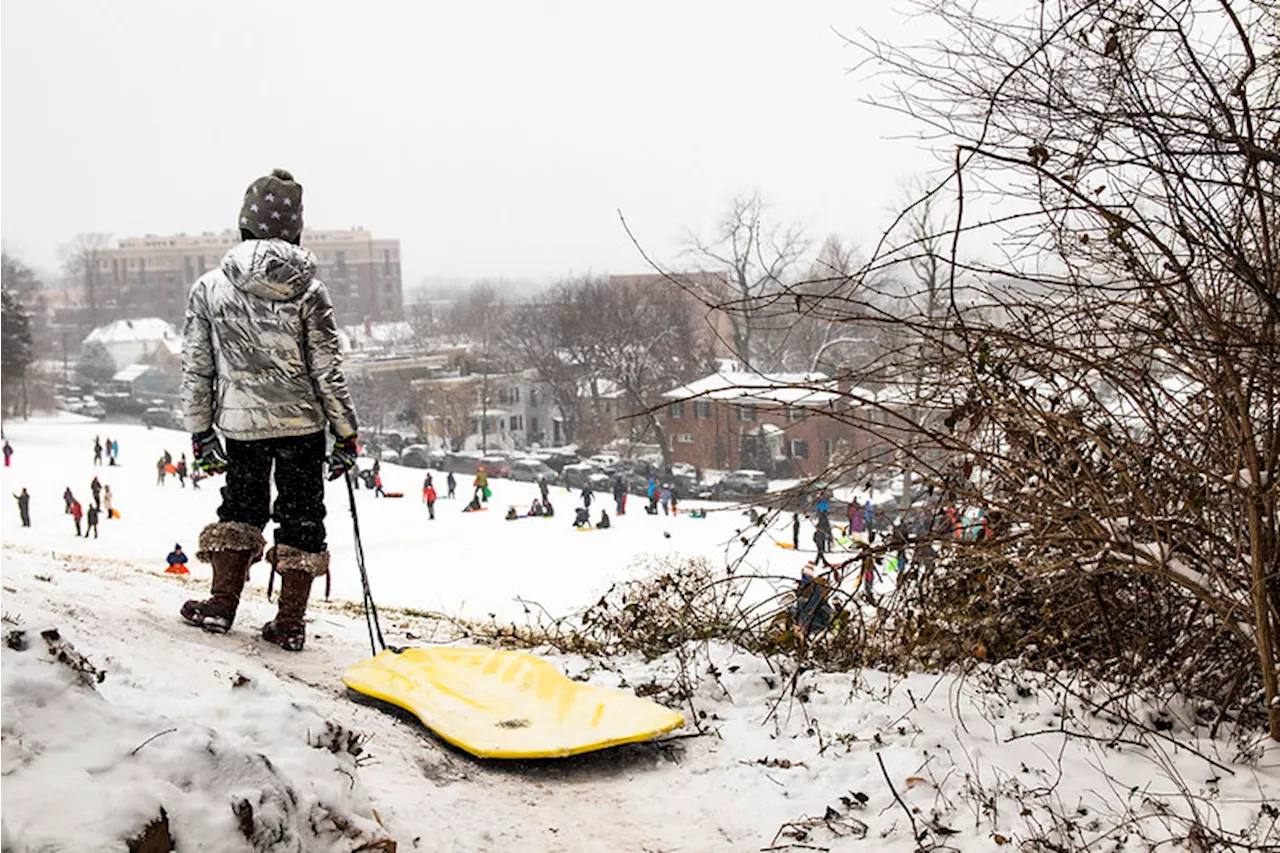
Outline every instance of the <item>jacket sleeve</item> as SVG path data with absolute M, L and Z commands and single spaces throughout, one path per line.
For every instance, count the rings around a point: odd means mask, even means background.
M 190 291 L 185 317 L 183 337 L 181 395 L 186 429 L 192 433 L 204 432 L 214 425 L 213 399 L 216 371 L 212 343 L 211 323 L 208 313 L 206 287 L 199 280 Z
M 344 437 L 356 433 L 358 426 L 356 414 L 341 365 L 342 359 L 332 303 L 324 284 L 316 280 L 307 295 L 303 313 L 307 351 L 307 365 L 315 391 L 335 436 Z

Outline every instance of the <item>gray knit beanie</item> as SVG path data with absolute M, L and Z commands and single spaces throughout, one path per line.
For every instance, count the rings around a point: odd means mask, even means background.
M 246 191 L 239 219 L 239 227 L 245 239 L 281 239 L 295 244 L 299 243 L 303 226 L 302 211 L 302 186 L 296 182 L 290 172 L 282 169 L 274 169 L 271 174 L 253 181 Z

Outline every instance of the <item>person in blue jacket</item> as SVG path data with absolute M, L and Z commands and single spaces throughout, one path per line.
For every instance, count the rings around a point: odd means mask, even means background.
M 184 574 L 188 573 L 186 566 L 188 559 L 180 544 L 175 543 L 174 549 L 166 556 L 166 561 L 168 565 L 167 572 L 177 574 Z

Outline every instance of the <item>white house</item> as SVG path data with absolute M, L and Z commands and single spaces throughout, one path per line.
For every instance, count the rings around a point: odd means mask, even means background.
M 181 351 L 181 334 L 167 321 L 153 317 L 117 321 L 94 329 L 84 340 L 84 345 L 97 341 L 103 344 L 118 368 L 142 362 L 162 347 L 176 353 Z

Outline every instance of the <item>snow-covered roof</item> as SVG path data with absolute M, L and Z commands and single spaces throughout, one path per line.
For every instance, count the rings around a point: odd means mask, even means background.
M 350 325 L 342 328 L 342 332 L 349 341 L 352 348 L 357 349 L 386 346 L 392 344 L 407 343 L 414 339 L 415 333 L 411 325 L 404 321 Z
M 179 352 L 181 347 L 181 336 L 172 325 L 163 319 L 153 318 L 123 319 L 95 328 L 85 339 L 85 343 L 97 341 L 107 345 L 120 343 L 167 342 L 172 345 L 176 345 Z
M 823 373 L 782 373 L 769 375 L 747 372 L 722 372 L 715 373 L 667 392 L 662 397 L 673 400 L 704 399 L 759 405 L 824 406 L 842 397 L 836 390 L 835 381 Z
M 147 372 L 155 369 L 152 365 L 142 364 L 131 364 L 118 371 L 112 378 L 112 382 L 132 382 Z

